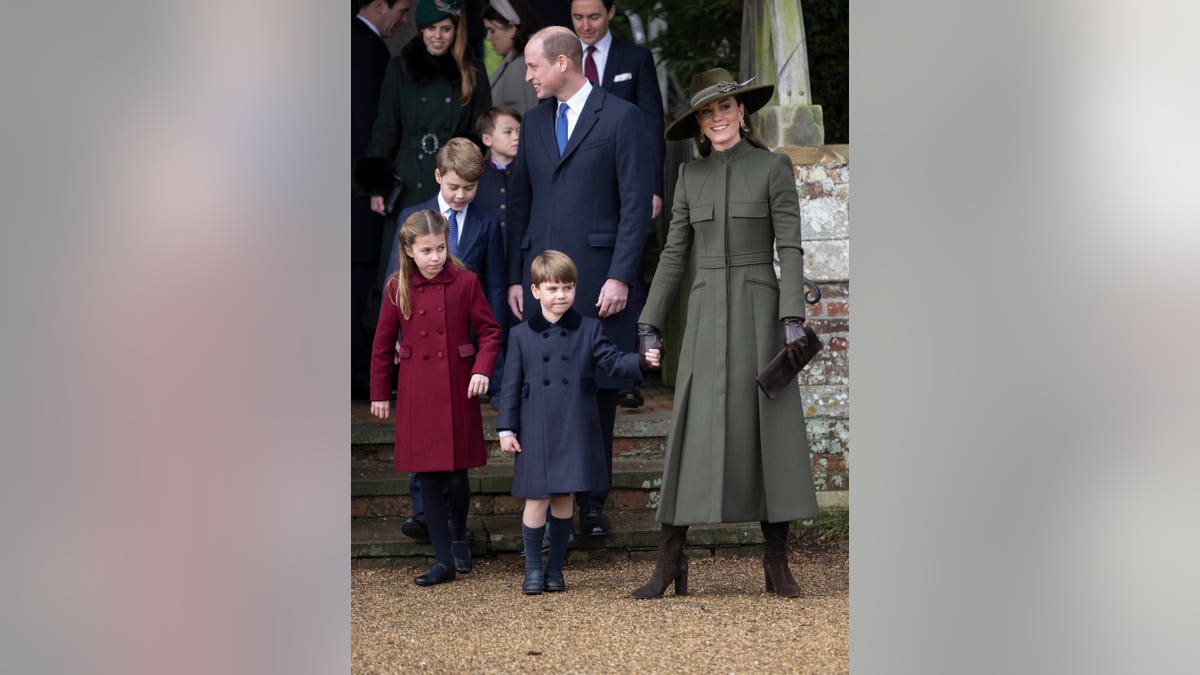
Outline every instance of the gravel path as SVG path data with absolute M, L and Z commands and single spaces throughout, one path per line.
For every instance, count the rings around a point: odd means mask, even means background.
M 524 597 L 519 591 L 523 566 L 519 560 L 478 560 L 475 571 L 448 584 L 422 589 L 411 582 L 424 568 L 358 569 L 352 572 L 352 673 L 459 672 L 761 672 L 848 673 L 848 553 L 802 551 L 791 554 L 791 566 L 804 595 L 791 600 L 765 593 L 760 557 L 692 559 L 688 597 L 674 597 L 671 590 L 660 600 L 636 600 L 627 593 L 650 576 L 652 562 L 567 562 L 567 592 Z

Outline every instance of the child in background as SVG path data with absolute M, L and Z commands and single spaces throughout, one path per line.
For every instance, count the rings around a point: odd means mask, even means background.
M 562 252 L 547 249 L 531 263 L 532 293 L 541 306 L 510 331 L 497 423 L 502 451 L 515 455 L 512 495 L 526 499 L 522 519 L 526 569 L 521 591 L 527 595 L 566 590 L 562 569 L 573 520 L 573 492 L 607 490 L 609 479 L 596 399 L 597 388 L 594 374 L 597 369 L 613 377 L 642 380 L 642 367 L 659 367 L 659 350 L 649 349 L 642 364 L 637 353 L 623 353 L 604 335 L 599 321 L 573 310 L 577 270 L 572 260 Z M 550 548 L 543 571 L 541 544 L 546 531 L 548 505 Z
M 417 585 L 428 586 L 453 580 L 458 572 L 469 572 L 474 566 L 465 536 L 469 491 L 466 469 L 486 464 L 486 452 L 478 397 L 486 392 L 499 349 L 500 330 L 488 307 L 478 278 L 447 252 L 448 221 L 435 211 L 421 210 L 407 217 L 397 237 L 403 252 L 398 271 L 388 278 L 372 351 L 371 376 L 371 413 L 382 420 L 390 415 L 389 396 L 397 335 L 401 335 L 396 400 L 395 467 L 402 471 L 418 472 L 422 492 L 428 496 L 426 524 L 437 562 L 427 572 L 413 579 Z M 451 514 L 446 514 L 446 501 L 438 497 L 446 493 Z
M 509 180 L 511 176 L 512 164 L 517 154 L 521 124 L 521 114 L 514 108 L 507 106 L 494 106 L 485 111 L 477 120 L 476 131 L 489 151 L 484 163 L 483 172 L 479 180 L 476 202 L 481 208 L 497 217 L 502 231 L 506 231 L 510 206 Z

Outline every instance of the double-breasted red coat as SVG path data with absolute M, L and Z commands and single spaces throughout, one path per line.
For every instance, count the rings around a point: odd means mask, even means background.
M 476 275 L 448 264 L 438 275 L 428 280 L 418 273 L 410 277 L 411 317 L 405 320 L 394 302 L 396 279 L 389 279 L 373 344 L 371 370 L 371 401 L 388 401 L 396 338 L 400 334 L 400 359 L 395 410 L 395 466 L 398 470 L 419 472 L 448 471 L 482 466 L 487 462 L 479 400 L 467 397 L 471 374 L 492 375 L 499 348 L 500 329 L 489 308 Z

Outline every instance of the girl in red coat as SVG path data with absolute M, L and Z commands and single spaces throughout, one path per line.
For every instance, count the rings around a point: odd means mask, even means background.
M 469 490 L 466 469 L 486 464 L 486 453 L 478 395 L 486 393 L 499 348 L 500 329 L 489 308 L 478 278 L 447 252 L 447 220 L 435 211 L 423 210 L 412 214 L 403 224 L 398 236 L 403 253 L 398 271 L 389 278 L 373 345 L 371 368 L 371 413 L 382 420 L 390 416 L 389 394 L 397 334 L 400 338 L 396 405 L 395 468 L 418 473 L 423 495 L 449 494 L 452 526 L 448 525 L 443 499 L 426 499 L 427 523 L 437 562 L 429 571 L 415 578 L 416 584 L 426 586 L 453 580 L 457 572 L 469 572 L 473 567 L 465 535 Z

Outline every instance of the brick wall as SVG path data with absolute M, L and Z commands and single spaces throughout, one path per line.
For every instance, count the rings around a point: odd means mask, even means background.
M 831 145 L 780 149 L 792 158 L 796 174 L 796 184 L 801 206 L 806 276 L 821 287 L 822 299 L 818 304 L 808 306 L 808 322 L 821 337 L 826 346 L 801 374 L 800 385 L 805 405 L 815 483 L 818 490 L 829 492 L 849 490 L 848 452 L 849 446 L 848 392 L 850 303 L 849 298 L 849 226 L 847 209 L 849 188 L 849 145 Z

